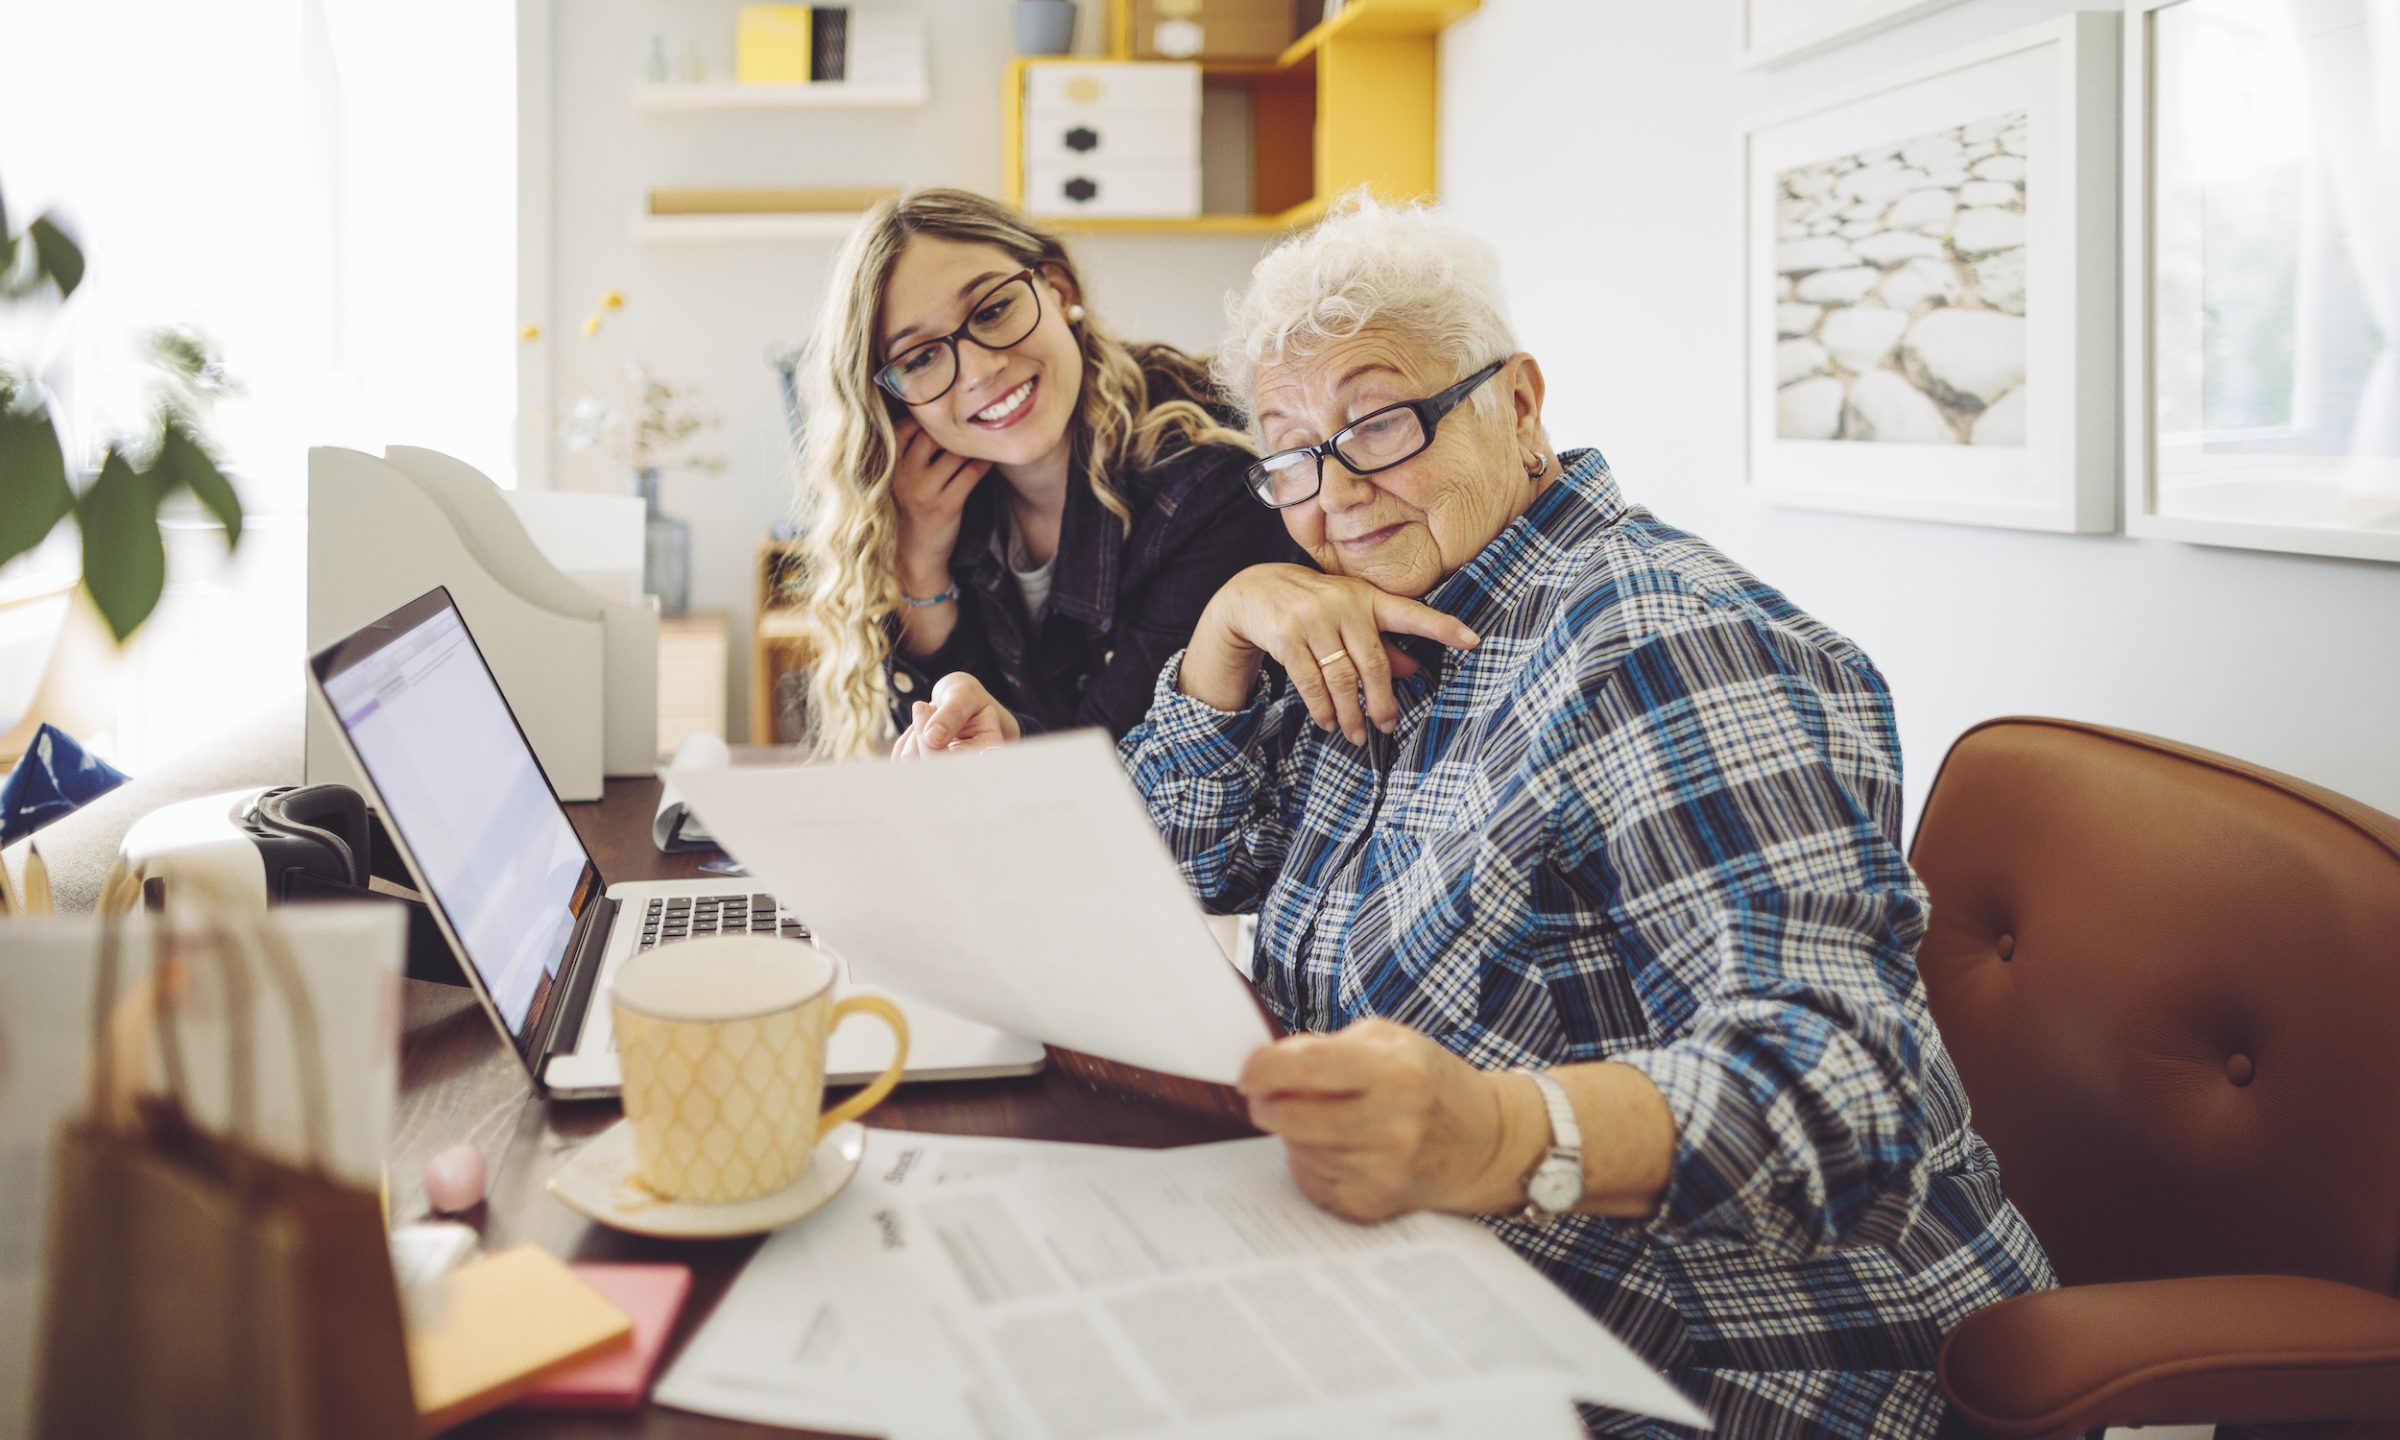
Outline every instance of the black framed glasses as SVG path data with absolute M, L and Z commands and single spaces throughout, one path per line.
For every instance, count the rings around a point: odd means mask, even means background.
M 956 383 L 961 370 L 957 346 L 962 338 L 992 352 L 1008 349 L 1024 341 L 1037 327 L 1041 312 L 1039 290 L 1034 281 L 1034 270 L 1027 269 L 995 285 L 970 306 L 964 323 L 948 335 L 914 344 L 890 359 L 875 373 L 876 384 L 909 406 L 923 406 L 946 395 Z
M 1272 453 L 1248 466 L 1245 477 L 1256 498 L 1271 508 L 1287 508 L 1315 497 L 1321 489 L 1324 458 L 1333 456 L 1356 475 L 1366 475 L 1395 467 L 1430 447 L 1441 422 L 1479 386 L 1504 368 L 1505 359 L 1492 363 L 1441 392 L 1427 398 L 1385 406 L 1358 418 L 1320 443 Z

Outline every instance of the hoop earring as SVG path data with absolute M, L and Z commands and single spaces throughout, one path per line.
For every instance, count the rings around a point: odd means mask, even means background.
M 1537 455 L 1525 466 L 1528 479 L 1539 479 L 1546 471 L 1548 467 L 1548 461 L 1545 456 Z
M 1085 308 L 1079 304 L 1069 304 L 1064 313 L 1067 322 L 1071 324 L 1077 324 L 1082 322 L 1086 316 Z

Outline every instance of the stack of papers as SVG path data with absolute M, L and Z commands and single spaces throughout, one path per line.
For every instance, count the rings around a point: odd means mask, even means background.
M 913 1440 L 982 1435 L 993 1440 L 1207 1440 L 1338 1435 L 1582 1437 L 1577 1399 L 1705 1427 L 1702 1412 L 1479 1224 L 1426 1213 L 1368 1228 L 1316 1210 L 1288 1178 L 1279 1141 L 1249 1140 L 1157 1152 L 875 1130 L 856 1181 L 819 1214 L 768 1241 L 657 1387 L 657 1403 L 734 1419 Z

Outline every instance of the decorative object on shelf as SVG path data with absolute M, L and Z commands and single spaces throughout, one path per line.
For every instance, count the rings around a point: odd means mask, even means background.
M 2391 64 L 2400 24 L 2386 6 L 2269 4 L 2266 0 L 2138 0 L 2125 13 L 2127 107 L 2124 270 L 2129 533 L 2196 542 L 2400 562 L 2400 128 L 2400 77 Z
M 671 68 L 664 35 L 653 34 L 644 73 L 647 80 L 652 83 L 667 83 L 671 77 Z
M 795 537 L 780 535 L 763 542 L 758 550 L 751 664 L 751 742 L 755 744 L 795 744 L 805 737 L 807 670 L 813 659 L 813 647 L 801 618 L 809 578 L 802 546 Z
M 709 78 L 709 69 L 705 56 L 696 42 L 687 42 L 679 63 L 677 78 L 685 84 L 705 84 Z
M 2114 18 L 2083 13 L 2011 34 L 1754 124 L 1745 140 L 1749 483 L 1768 501 L 1813 508 L 2074 532 L 2113 530 L 2115 497 L 2113 269 L 2116 162 Z
M 1738 0 L 1738 63 L 1744 68 L 1768 67 L 1795 61 L 1954 4 L 1957 0 Z
M 1274 60 L 1296 37 L 1297 0 L 1132 0 L 1132 55 L 1136 59 L 1262 61 Z
M 82 584 L 118 641 L 124 641 L 152 613 L 163 591 L 166 564 L 158 511 L 179 490 L 187 490 L 224 526 L 229 550 L 240 540 L 243 510 L 232 483 L 220 468 L 206 431 L 215 402 L 241 393 L 208 340 L 191 329 L 169 326 L 147 337 L 155 385 L 143 434 L 111 438 L 93 470 L 85 452 L 62 442 L 46 377 L 0 364 L 0 567 L 40 545 L 72 514 L 80 533 Z M 0 204 L 0 302 L 66 307 L 87 276 L 84 254 L 57 215 L 45 212 L 18 233 Z M 71 347 L 52 345 L 30 353 L 71 353 Z
M 1014 0 L 1012 18 L 1013 32 L 1017 53 L 1029 56 L 1058 56 L 1072 53 L 1076 22 L 1075 0 Z
M 690 537 L 687 523 L 663 513 L 658 499 L 664 474 L 680 470 L 714 475 L 727 468 L 724 457 L 694 450 L 700 436 L 720 424 L 720 417 L 700 404 L 697 390 L 671 382 L 636 355 L 622 352 L 615 365 L 621 379 L 609 392 L 587 382 L 561 346 L 552 352 L 583 393 L 554 428 L 575 450 L 596 450 L 633 473 L 646 510 L 644 588 L 659 599 L 661 614 L 672 619 L 686 614 L 689 605 Z M 580 333 L 588 341 L 614 332 L 608 320 L 628 304 L 622 291 L 609 291 L 583 322 Z M 526 343 L 541 343 L 541 327 L 528 325 L 519 333 Z
M 745 4 L 738 7 L 736 37 L 736 80 L 743 85 L 784 85 L 809 83 L 812 79 L 811 56 L 814 45 L 814 6 L 795 4 Z

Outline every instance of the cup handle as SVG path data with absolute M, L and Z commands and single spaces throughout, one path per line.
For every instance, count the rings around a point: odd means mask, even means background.
M 819 1120 L 815 1139 L 821 1142 L 826 1134 L 841 1124 L 859 1118 L 889 1096 L 902 1077 L 909 1047 L 909 1031 L 907 1021 L 898 1007 L 883 997 L 870 995 L 852 995 L 835 1002 L 828 1026 L 828 1035 L 847 1016 L 861 1013 L 870 1014 L 886 1022 L 895 1032 L 896 1043 L 895 1056 L 885 1071 L 861 1090 L 824 1113 Z

